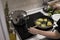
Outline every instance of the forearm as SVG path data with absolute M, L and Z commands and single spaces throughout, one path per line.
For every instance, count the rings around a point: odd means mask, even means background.
M 52 3 L 56 3 L 60 1 L 58 0 L 54 0 L 52 1 L 47 3 L 51 3 L 52 5 Z
M 30 27 L 28 30 L 30 31 L 27 31 L 33 34 L 38 34 L 43 35 L 50 38 L 56 39 L 60 38 L 60 33 L 56 31 L 54 32 L 49 31 L 45 31 L 39 30 L 33 27 Z
M 60 1 L 58 0 L 54 0 L 50 2 L 47 3 L 49 4 L 47 5 L 52 6 L 56 3 Z
M 43 35 L 50 38 L 57 39 L 59 38 L 59 34 L 58 36 L 55 32 L 48 31 L 44 31 L 40 30 L 39 29 L 38 34 Z

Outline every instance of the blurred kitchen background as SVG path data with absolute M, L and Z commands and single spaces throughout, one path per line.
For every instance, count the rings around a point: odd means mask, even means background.
M 7 0 L 2 0 L 2 2 L 5 8 L 5 5 L 6 1 L 8 2 L 9 8 L 10 11 L 17 10 L 25 10 L 25 11 L 33 9 L 40 8 L 42 5 L 43 0 Z M 48 0 L 46 0 L 46 1 L 47 1 Z
M 7 25 L 9 36 L 10 40 L 21 40 L 21 39 L 15 31 L 15 30 L 11 22 L 12 17 L 11 19 L 10 17 L 12 16 L 10 16 L 13 11 L 18 10 L 22 10 L 26 11 L 29 16 L 30 12 L 32 14 L 33 11 L 35 14 L 35 11 L 40 12 L 37 10 L 41 10 L 39 9 L 43 8 L 44 5 L 42 4 L 45 2 L 51 1 L 49 0 L 1 0 L 4 11 L 5 16 Z M 32 38 L 32 40 L 33 40 L 33 39 Z

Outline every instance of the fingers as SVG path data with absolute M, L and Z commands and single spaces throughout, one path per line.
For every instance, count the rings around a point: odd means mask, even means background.
M 33 26 L 36 27 L 40 25 L 38 25 Z
M 28 31 L 31 31 L 33 27 L 29 27 L 31 28 L 28 28 Z
M 29 29 L 28 27 L 28 32 L 32 34 L 38 34 L 37 29 L 33 28 L 35 27 L 30 27 Z
M 34 28 L 35 27 L 32 27 L 28 28 L 28 30 L 30 30 Z

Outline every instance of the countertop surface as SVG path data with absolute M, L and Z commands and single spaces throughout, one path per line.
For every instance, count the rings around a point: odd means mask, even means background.
M 27 40 L 49 40 L 47 37 L 39 34 L 36 35 L 30 38 L 26 39 Z M 33 11 L 28 10 L 30 11 L 27 11 L 28 14 L 26 15 L 30 15 L 34 13 L 40 12 L 47 16 L 48 16 L 48 14 L 44 12 L 43 11 L 41 8 Z M 57 26 L 56 22 L 53 23 L 56 25 L 54 25 L 52 30 L 51 31 Z M 56 31 L 56 30 L 55 29 L 55 31 Z

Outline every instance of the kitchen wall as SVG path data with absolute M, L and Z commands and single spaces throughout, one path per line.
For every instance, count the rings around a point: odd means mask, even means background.
M 40 8 L 42 5 L 42 0 L 8 0 L 7 1 L 8 1 L 9 9 L 10 11 L 15 10 L 27 10 L 25 11 L 32 9 Z M 4 6 L 5 4 L 6 0 L 3 0 L 2 0 L 3 4 Z
M 1 0 L 0 1 L 0 40 L 9 40 L 9 37 L 6 24 L 4 12 Z

